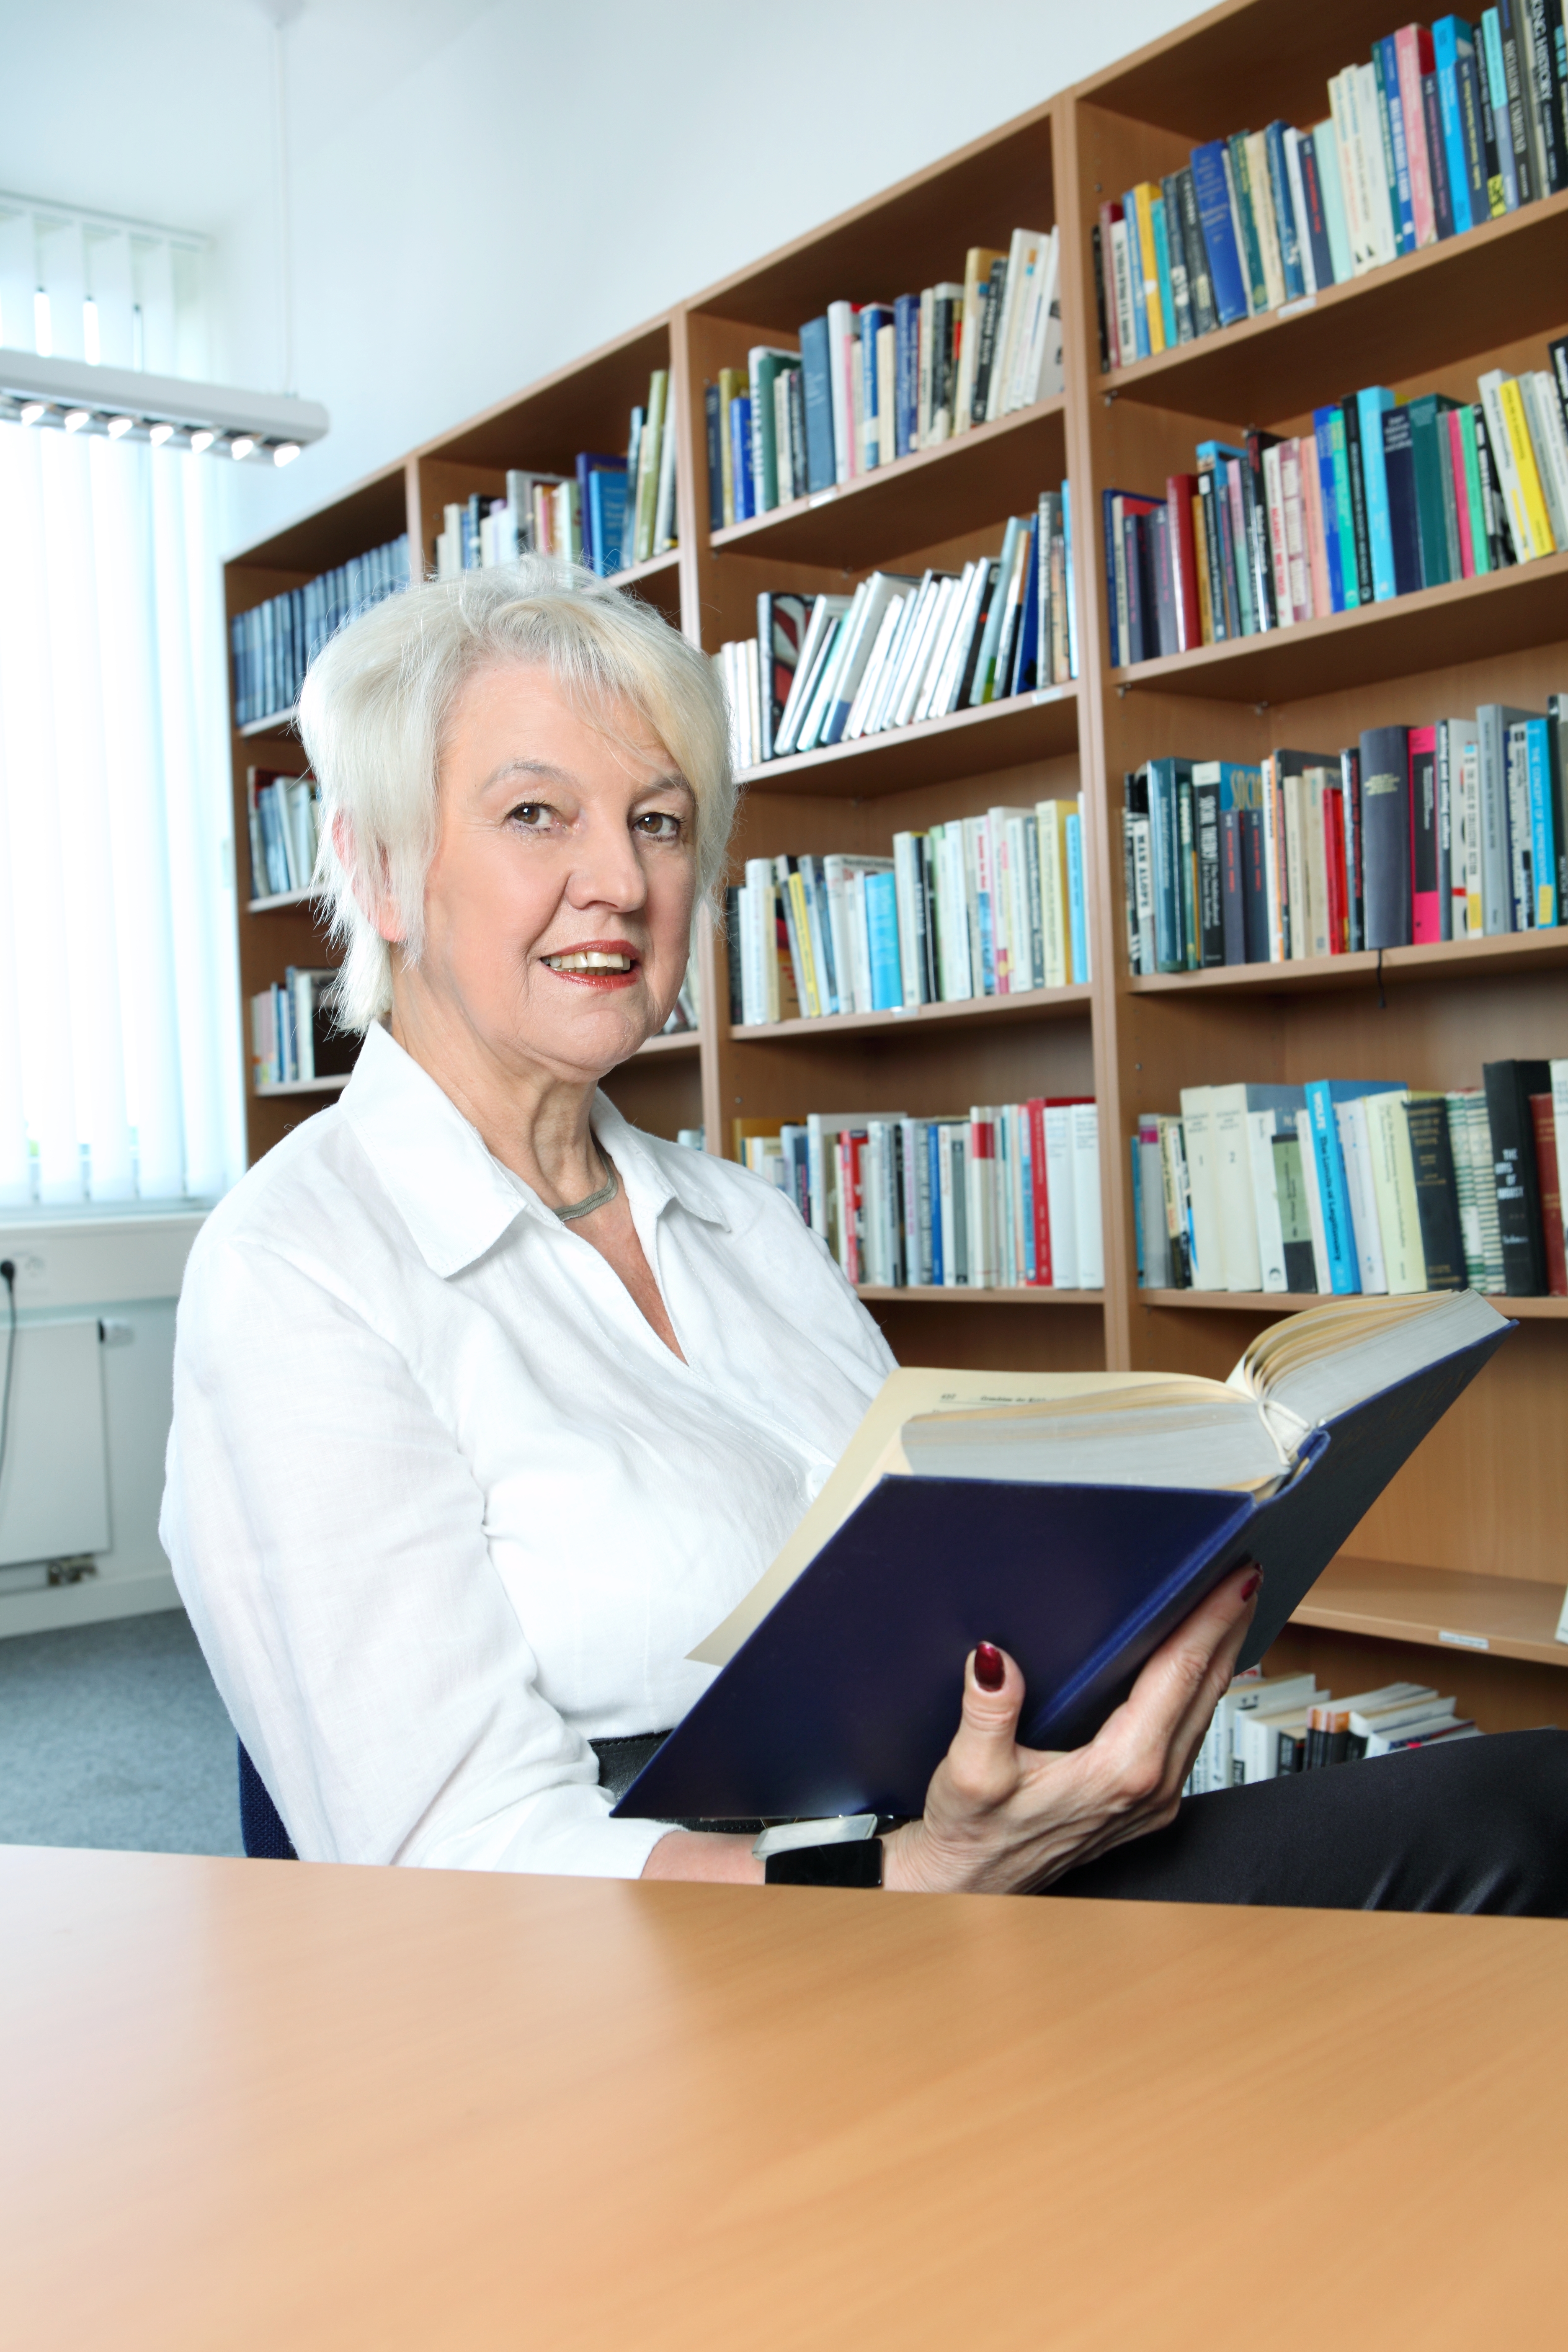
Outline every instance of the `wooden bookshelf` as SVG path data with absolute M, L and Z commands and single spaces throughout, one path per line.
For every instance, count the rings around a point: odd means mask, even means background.
M 1468 395 L 1487 366 L 1544 365 L 1544 341 L 1568 324 L 1568 195 L 1552 199 L 1284 310 L 1106 375 L 1100 370 L 1090 236 L 1103 198 L 1184 163 L 1196 142 L 1277 117 L 1307 125 L 1327 114 L 1326 81 L 1393 26 L 1385 5 L 1333 0 L 1284 20 L 1269 0 L 1232 0 L 449 431 L 227 568 L 231 612 L 403 530 L 426 565 L 446 500 L 501 488 L 509 466 L 570 472 L 578 448 L 618 448 L 652 367 L 668 366 L 679 457 L 677 550 L 623 576 L 706 650 L 753 635 L 760 590 L 840 591 L 875 568 L 913 572 L 995 551 L 1006 520 L 1066 475 L 1071 483 L 1079 675 L 1072 685 L 768 764 L 746 775 L 735 856 L 886 850 L 895 831 L 1084 789 L 1093 984 L 903 1013 L 732 1026 L 725 943 L 710 924 L 700 929 L 701 1034 L 656 1038 L 607 1082 L 626 1115 L 665 1135 L 702 1125 L 711 1151 L 728 1150 L 736 1118 L 774 1120 L 846 1106 L 923 1116 L 1040 1093 L 1093 1093 L 1100 1104 L 1106 1276 L 1102 1292 L 863 1291 L 902 1360 L 970 1366 L 1166 1369 L 1223 1376 L 1260 1326 L 1311 1299 L 1138 1290 L 1126 1143 L 1142 1112 L 1174 1109 L 1187 1084 L 1365 1075 L 1431 1088 L 1478 1085 L 1483 1058 L 1568 1053 L 1568 931 L 1145 979 L 1126 971 L 1119 821 L 1122 772 L 1171 752 L 1253 762 L 1276 744 L 1338 746 L 1376 723 L 1424 724 L 1492 699 L 1535 708 L 1568 681 L 1568 555 L 1136 667 L 1110 669 L 1100 512 L 1105 488 L 1160 489 L 1209 434 L 1233 441 L 1248 425 L 1295 433 L 1313 405 L 1363 383 Z M 1567 1655 L 1551 1640 L 1568 1563 L 1568 1301 L 1518 1299 L 1519 1330 L 1377 1505 L 1280 1643 L 1344 1689 L 1419 1669 L 1491 1724 L 1568 1719 Z M 703 386 L 760 341 L 787 346 L 831 299 L 883 299 L 961 274 L 966 247 L 1058 226 L 1067 380 L 1063 394 L 818 496 L 718 532 L 709 530 Z M 240 913 L 245 992 L 323 951 L 309 908 L 258 903 Z M 315 1105 L 250 1097 L 253 1154 Z M 270 764 L 301 759 L 284 712 L 258 724 Z M 237 791 L 258 747 L 236 738 Z M 1441 1642 L 1445 1630 L 1487 1640 L 1487 1650 Z

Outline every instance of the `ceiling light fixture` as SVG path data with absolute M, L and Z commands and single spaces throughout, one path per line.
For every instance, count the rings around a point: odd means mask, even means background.
M 78 432 L 84 428 L 202 452 L 220 445 L 238 457 L 299 450 L 321 438 L 330 426 L 327 413 L 319 404 L 289 397 L 199 383 L 36 352 L 0 349 L 0 416 Z
M 154 423 L 149 429 L 148 438 L 151 445 L 156 446 L 161 446 L 172 437 L 175 430 L 174 425 L 166 422 Z
M 78 408 L 68 411 L 63 418 L 64 430 L 68 434 L 78 432 L 90 422 L 91 412 L 84 408 Z
M 255 439 L 250 436 L 242 435 L 234 437 L 230 445 L 231 455 L 235 460 L 243 460 L 250 455 L 256 446 Z
M 36 424 L 46 415 L 48 404 L 42 401 L 28 401 L 22 405 L 19 412 L 19 422 L 26 426 Z
M 190 444 L 193 453 L 200 454 L 212 446 L 216 436 L 212 431 L 203 428 L 192 431 Z
M 301 455 L 300 445 L 291 441 L 275 446 L 272 452 L 274 466 L 280 467 L 290 464 Z
M 132 430 L 135 420 L 129 415 L 121 415 L 109 417 L 105 428 L 109 438 L 117 439 Z

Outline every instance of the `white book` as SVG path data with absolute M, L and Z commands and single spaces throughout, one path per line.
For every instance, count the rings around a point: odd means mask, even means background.
M 1554 379 L 1549 373 L 1539 371 L 1523 371 L 1518 380 L 1556 549 L 1568 549 L 1568 437 Z
M 1193 1233 L 1193 1289 L 1212 1292 L 1226 1289 L 1221 1204 L 1214 1163 L 1212 1134 L 1212 1087 L 1183 1087 L 1180 1098 L 1184 1142 L 1188 1169 Z
M 1369 1296 L 1386 1295 L 1388 1286 L 1372 1166 L 1372 1152 L 1365 1097 L 1333 1105 L 1347 1185 L 1362 1293 Z
M 837 660 L 829 702 L 819 739 L 826 743 L 840 740 L 889 604 L 912 583 L 879 571 L 860 584 L 846 625 L 842 651 Z
M 967 562 L 945 609 L 941 630 L 933 645 L 924 681 L 912 714 L 917 722 L 945 711 L 948 706 L 947 685 L 952 647 L 968 612 L 973 583 L 981 565 Z
M 837 1137 L 845 1132 L 869 1129 L 875 1119 L 904 1116 L 881 1112 L 863 1114 L 809 1113 L 806 1119 L 807 1188 L 812 1228 L 833 1246 L 836 1237 L 832 1230 L 836 1191 L 836 1150 Z
M 1079 1278 L 1078 1253 L 1078 1217 L 1075 1189 L 1076 1156 L 1073 1151 L 1068 1105 L 1047 1106 L 1044 1114 L 1048 1230 L 1051 1254 L 1051 1286 L 1071 1290 L 1084 1286 Z
M 1507 526 L 1517 562 L 1529 562 L 1535 553 L 1547 551 L 1538 547 L 1531 530 L 1523 488 L 1501 399 L 1501 388 L 1507 379 L 1503 371 L 1495 369 L 1479 376 L 1478 383 L 1487 426 L 1487 435 Z
M 889 601 L 875 636 L 840 739 L 846 741 L 856 740 L 865 731 L 866 722 L 882 690 L 885 666 L 906 616 L 906 612 L 911 592 L 899 592 Z
M 892 845 L 898 922 L 902 1002 L 907 1009 L 917 1006 L 925 1001 L 923 974 L 920 951 L 920 926 L 917 905 L 921 890 L 919 835 L 910 831 L 894 834 Z
M 990 1289 L 999 1286 L 995 1141 L 998 1107 L 973 1106 L 970 1112 L 970 1145 L 965 1163 L 970 1287 Z M 991 1154 L 980 1151 L 975 1129 L 991 1129 Z
M 1482 1736 L 1473 1720 L 1458 1718 L 1450 1709 L 1445 1713 L 1436 1714 L 1395 1727 L 1391 1726 L 1373 1730 L 1367 1738 L 1365 1755 L 1367 1761 L 1418 1745 Z
M 661 435 L 656 491 L 653 552 L 656 556 L 668 551 L 676 544 L 677 454 L 679 437 L 675 430 L 672 409 L 666 407 Z
M 1124 219 L 1113 222 L 1111 228 L 1111 262 L 1113 292 L 1117 317 L 1119 347 L 1128 364 L 1136 351 L 1136 331 L 1131 289 L 1131 264 L 1128 226 Z
M 1065 801 L 1052 799 L 1037 802 L 1036 808 L 1045 986 L 1054 988 L 1069 984 L 1070 923 L 1068 905 L 1065 820 L 1068 806 Z
M 1050 237 L 1041 233 L 1025 233 L 1021 257 L 1021 273 L 1016 286 L 1011 265 L 1007 278 L 1009 316 L 1002 321 L 1009 341 L 1005 350 L 999 347 L 994 363 L 987 401 L 987 418 L 1010 414 L 1027 404 L 1026 384 L 1049 261 Z
M 900 630 L 884 663 L 879 686 L 863 731 L 868 734 L 884 731 L 891 721 L 911 659 L 924 630 L 935 593 L 936 574 L 928 568 L 918 588 L 902 604 Z
M 1233 1785 L 1232 1774 L 1235 1723 L 1238 1715 L 1255 1712 L 1263 1707 L 1306 1703 L 1316 1683 L 1313 1675 L 1264 1677 L 1257 1666 L 1234 1678 L 1218 1704 L 1193 1770 L 1191 1794 L 1209 1793 Z
M 1289 1287 L 1286 1273 L 1283 1238 L 1276 1183 L 1276 1164 L 1272 1140 L 1279 1130 L 1277 1111 L 1269 1109 L 1247 1113 L 1247 1130 L 1260 1275 L 1259 1288 L 1265 1292 L 1286 1293 Z
M 1072 1157 L 1078 1277 L 1078 1287 L 1088 1290 L 1102 1289 L 1104 1282 L 1098 1106 L 1090 1101 L 1069 1106 L 1069 1141 Z
M 962 1138 L 967 1131 L 955 1122 L 943 1122 L 938 1128 L 938 1212 L 942 1236 L 942 1287 L 951 1288 L 960 1286 L 953 1181 L 955 1155 L 953 1146 L 955 1139 Z
M 773 862 L 766 858 L 754 858 L 746 860 L 745 881 L 752 894 L 756 965 L 755 1020 L 774 1023 L 781 1017 L 776 925 L 776 885 Z
M 1370 1160 L 1384 1257 L 1387 1295 L 1395 1297 L 1411 1295 L 1427 1288 L 1404 1089 L 1364 1097 Z
M 842 485 L 857 470 L 852 462 L 853 421 L 848 402 L 849 375 L 846 359 L 847 347 L 856 333 L 854 306 L 846 301 L 834 301 L 826 307 L 830 400 L 834 436 L 836 481 Z
M 954 626 L 942 661 L 931 706 L 931 716 L 946 716 L 956 709 L 992 567 L 982 559 L 969 567 L 967 581 L 963 583 Z
M 1300 149 L 1301 135 L 1296 129 L 1288 127 L 1283 135 L 1288 185 L 1295 221 L 1299 228 L 1298 241 L 1299 259 L 1303 278 L 1305 295 L 1311 299 L 1318 290 L 1310 238 L 1306 229 L 1309 215 L 1300 168 Z
M 824 739 L 826 730 L 839 699 L 839 686 L 844 674 L 846 657 L 860 627 L 866 602 L 867 583 L 863 582 L 856 590 L 827 646 L 812 688 L 810 702 L 799 730 L 797 747 L 803 752 L 818 747 Z
M 1028 850 L 1036 831 L 1033 811 L 1002 810 L 992 814 L 1001 818 L 1009 940 L 1009 992 L 1024 992 L 1042 984 L 1037 976 L 1039 929 L 1037 904 L 1037 858 L 1031 859 Z
M 1377 246 L 1378 261 L 1389 263 L 1398 257 L 1398 238 L 1384 150 L 1377 92 L 1377 76 L 1371 63 L 1355 68 L 1360 136 L 1370 194 L 1370 215 Z
M 799 657 L 774 737 L 774 757 L 783 756 L 794 748 L 804 709 L 831 625 L 847 610 L 849 598 L 840 596 L 820 596 L 815 599 L 804 630 Z
M 1059 232 L 1054 228 L 1047 236 L 1031 291 L 1028 315 L 1020 341 L 1011 407 L 1025 407 L 1062 391 L 1059 281 Z
M 1364 187 L 1364 169 L 1359 145 L 1359 111 L 1353 67 L 1329 79 L 1328 89 L 1352 268 L 1356 276 L 1376 265 L 1375 239 L 1368 216 L 1368 203 Z
M 1396 1729 L 1409 1724 L 1435 1718 L 1452 1718 L 1456 1712 L 1456 1698 L 1440 1696 L 1435 1688 L 1413 1685 L 1373 1706 L 1350 1704 L 1348 1728 L 1353 1737 L 1366 1738 L 1375 1732 Z
M 1208 1159 L 1218 1214 L 1220 1261 L 1224 1280 L 1216 1286 L 1237 1293 L 1256 1293 L 1262 1286 L 1259 1242 L 1247 1122 L 1248 1117 L 1247 1085 L 1235 1084 L 1207 1088 L 1209 1099 Z
M 1295 1738 L 1305 1733 L 1310 1706 L 1329 1700 L 1330 1692 L 1316 1687 L 1303 1703 L 1250 1712 L 1237 1718 L 1234 1735 L 1235 1757 L 1240 1767 L 1239 1780 L 1247 1785 L 1278 1777 L 1279 1738 L 1284 1736 Z
M 959 575 L 942 575 L 934 580 L 921 615 L 918 632 L 911 643 L 889 713 L 889 726 L 900 727 L 909 724 L 914 717 L 927 681 L 935 647 L 944 628 L 953 598 L 959 592 Z

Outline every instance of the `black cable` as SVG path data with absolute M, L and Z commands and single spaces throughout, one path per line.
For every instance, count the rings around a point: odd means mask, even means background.
M 0 1279 L 5 1282 L 9 1302 L 9 1310 L 4 1384 L 0 1391 L 0 1479 L 4 1478 L 17 1317 L 16 1296 L 16 1264 L 11 1258 L 0 1259 Z

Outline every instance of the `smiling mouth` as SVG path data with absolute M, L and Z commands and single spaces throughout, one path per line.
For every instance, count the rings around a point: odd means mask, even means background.
M 629 954 L 598 950 L 580 950 L 548 956 L 542 959 L 550 969 L 563 973 L 628 973 L 636 969 L 636 959 Z

